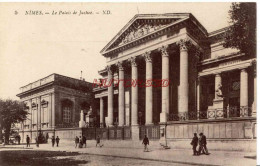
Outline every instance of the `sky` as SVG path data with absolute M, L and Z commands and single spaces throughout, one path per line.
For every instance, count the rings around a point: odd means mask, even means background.
M 87 81 L 92 82 L 96 78 L 100 78 L 98 71 L 104 68 L 106 64 L 106 60 L 100 53 L 101 50 L 121 29 L 126 24 L 137 14 L 185 13 L 192 13 L 207 30 L 209 32 L 228 26 L 228 13 L 231 3 L 227 2 L 217 3 L 173 3 L 156 3 L 151 3 L 0 3 L 0 98 L 5 99 L 9 98 L 14 99 L 18 99 L 17 94 L 20 93 L 19 88 L 49 75 L 55 73 L 75 78 L 79 78 L 83 70 L 83 77 Z M 26 15 L 26 11 L 36 11 L 49 12 L 49 15 Z M 78 15 L 80 10 L 86 12 L 92 12 L 96 14 Z M 108 11 L 112 14 L 103 14 L 103 11 Z M 61 12 L 70 14 L 58 14 Z M 78 13 L 73 15 L 74 10 Z M 56 16 L 51 14 L 57 12 Z

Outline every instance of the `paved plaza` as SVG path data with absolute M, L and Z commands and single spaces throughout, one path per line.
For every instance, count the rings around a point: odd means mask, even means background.
M 165 149 L 157 147 L 149 147 L 149 152 L 143 152 L 142 146 L 138 148 L 134 146 L 132 148 L 128 147 L 112 147 L 108 144 L 105 143 L 102 148 L 96 147 L 94 141 L 88 141 L 87 148 L 75 148 L 73 143 L 62 143 L 61 141 L 60 147 L 53 147 L 49 144 L 41 144 L 39 148 L 32 144 L 30 148 L 25 148 L 25 145 L 18 145 L 14 146 L 10 145 L 6 146 L 5 147 L 1 146 L 0 150 L 25 150 L 50 151 L 73 152 L 78 152 L 82 154 L 82 155 L 75 157 L 76 160 L 80 160 L 90 158 L 92 159 L 96 157 L 112 157 L 119 161 L 125 161 L 124 165 L 134 165 L 139 164 L 140 160 L 144 160 L 142 164 L 145 165 L 154 165 L 148 162 L 158 162 L 163 163 L 162 165 L 176 164 L 179 165 L 223 165 L 250 166 L 256 165 L 256 159 L 252 159 L 256 156 L 254 153 L 247 152 L 233 151 L 210 151 L 210 155 L 192 156 L 192 150 L 180 149 Z M 97 166 L 103 161 L 105 162 L 104 158 L 101 158 L 101 160 L 95 161 Z M 106 164 L 117 165 L 121 164 L 114 161 L 114 164 L 107 162 Z M 126 161 L 132 161 L 132 164 L 127 162 Z

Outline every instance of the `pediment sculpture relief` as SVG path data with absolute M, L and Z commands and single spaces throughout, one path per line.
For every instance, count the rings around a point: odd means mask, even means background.
M 122 36 L 117 43 L 120 43 L 113 46 L 119 46 L 125 44 L 143 36 L 153 32 L 162 28 L 166 26 L 175 21 L 176 20 L 170 20 L 159 22 L 155 20 L 151 22 L 146 22 L 136 23 L 131 26 Z

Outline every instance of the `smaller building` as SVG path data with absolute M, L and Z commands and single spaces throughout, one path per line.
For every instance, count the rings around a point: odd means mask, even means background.
M 69 139 L 74 138 L 74 135 L 80 135 L 80 128 L 78 131 L 77 129 L 79 125 L 80 117 L 80 113 L 82 109 L 86 114 L 91 107 L 95 107 L 92 102 L 93 97 L 92 92 L 92 83 L 87 82 L 82 79 L 76 79 L 64 76 L 57 74 L 52 74 L 50 75 L 20 88 L 21 92 L 17 95 L 27 106 L 29 114 L 26 121 L 20 124 L 19 131 L 21 138 L 22 142 L 26 142 L 26 138 L 27 134 L 31 139 L 33 143 L 38 135 L 41 135 L 46 142 L 46 138 L 50 138 L 55 135 L 59 136 L 62 139 Z

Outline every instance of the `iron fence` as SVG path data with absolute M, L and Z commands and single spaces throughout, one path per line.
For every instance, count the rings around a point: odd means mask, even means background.
M 216 119 L 225 118 L 242 117 L 246 117 L 251 116 L 252 112 L 252 107 L 242 106 L 240 107 L 229 107 L 222 109 L 210 109 L 206 111 L 198 111 L 186 112 L 175 114 L 169 114 L 168 117 L 168 121 L 182 121 L 190 120 L 209 119 Z
M 123 126 L 117 127 L 119 126 L 109 127 L 103 127 L 105 128 L 99 127 L 91 127 L 90 126 L 82 128 L 82 135 L 85 135 L 88 140 L 92 140 L 97 138 L 98 135 L 101 139 L 116 140 L 116 139 L 121 140 L 131 139 L 131 127 L 129 126 Z

